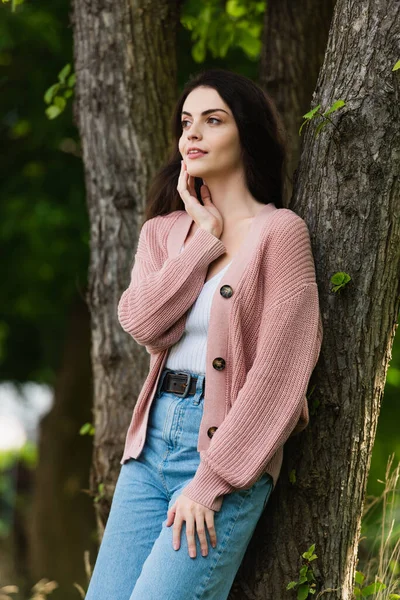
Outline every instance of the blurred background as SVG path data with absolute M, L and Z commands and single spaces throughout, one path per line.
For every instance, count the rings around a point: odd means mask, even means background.
M 0 5 L 0 174 L 0 242 L 1 264 L 0 313 L 0 598 L 8 596 L 22 600 L 49 595 L 58 600 L 83 597 L 82 591 L 87 589 L 89 563 L 93 565 L 97 549 L 97 537 L 93 498 L 88 493 L 92 445 L 92 388 L 90 358 L 90 324 L 85 299 L 89 253 L 89 226 L 86 205 L 80 144 L 72 113 L 72 99 L 52 114 L 45 100 L 46 91 L 61 78 L 68 79 L 73 93 L 72 29 L 69 21 L 70 4 L 64 0 L 12 3 L 3 1 Z M 231 27 L 237 26 L 237 17 L 218 7 L 218 2 L 184 2 L 179 33 L 178 69 L 180 86 L 201 66 L 223 66 L 257 80 L 262 20 L 265 2 L 254 2 L 254 12 L 241 17 L 241 31 L 223 52 L 213 44 L 213 27 L 218 28 L 218 19 L 230 19 Z M 400 440 L 398 431 L 400 420 L 400 343 L 397 335 L 387 379 L 369 477 L 367 505 L 371 507 L 364 517 L 359 552 L 360 568 L 378 557 L 384 505 L 381 495 L 388 482 L 386 472 L 389 456 L 393 457 L 392 472 L 400 460 Z M 391 506 L 395 519 L 391 540 L 399 539 L 400 513 L 396 478 Z M 192 20 L 209 26 L 207 39 L 193 40 Z M 399 573 L 399 567 L 395 560 L 390 560 L 391 573 Z

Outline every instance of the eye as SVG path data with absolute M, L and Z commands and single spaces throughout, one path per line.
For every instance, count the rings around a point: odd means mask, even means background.
M 214 117 L 210 117 L 208 120 L 208 121 L 213 120 L 211 121 L 216 121 L 218 123 L 222 122 L 218 119 Z M 182 120 L 181 123 L 183 129 L 185 127 L 185 123 L 189 122 L 186 120 Z

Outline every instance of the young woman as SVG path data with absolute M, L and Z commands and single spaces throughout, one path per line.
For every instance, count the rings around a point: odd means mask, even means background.
M 223 600 L 227 597 L 257 523 L 275 485 L 280 471 L 285 440 L 308 425 L 307 386 L 320 352 L 322 329 L 314 264 L 308 228 L 302 218 L 282 205 L 285 150 L 279 118 L 268 95 L 251 80 L 226 70 L 214 69 L 200 73 L 184 88 L 173 115 L 174 142 L 171 157 L 155 179 L 149 195 L 146 219 L 141 229 L 129 286 L 122 294 L 117 311 L 121 326 L 150 353 L 150 369 L 133 411 L 111 508 L 86 600 Z

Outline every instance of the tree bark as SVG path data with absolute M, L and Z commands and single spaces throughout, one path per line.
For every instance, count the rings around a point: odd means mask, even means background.
M 92 323 L 92 362 L 94 374 L 94 422 L 95 428 L 93 466 L 90 485 L 95 495 L 101 482 L 104 486 L 104 495 L 96 504 L 97 523 L 101 539 L 108 515 L 118 473 L 126 433 L 135 403 L 149 369 L 149 356 L 145 349 L 134 343 L 118 324 L 117 305 L 132 265 L 145 206 L 148 186 L 154 173 L 164 159 L 170 141 L 169 132 L 170 117 L 177 94 L 176 79 L 176 32 L 179 19 L 179 2 L 140 0 L 113 3 L 96 0 L 90 4 L 76 1 L 74 5 L 74 51 L 77 80 L 74 109 L 82 141 L 87 198 L 91 231 L 91 255 L 88 298 Z
M 336 0 L 326 0 L 322 2 L 315 0 L 303 0 L 299 3 L 288 0 L 269 0 L 264 19 L 263 42 L 260 60 L 260 69 L 259 82 L 272 96 L 279 112 L 282 116 L 287 134 L 289 152 L 287 170 L 289 179 L 283 205 L 288 206 L 293 190 L 293 175 L 299 161 L 301 140 L 298 132 L 302 122 L 302 117 L 309 109 L 310 100 L 323 61 L 334 8 Z
M 29 539 L 28 554 L 31 585 L 43 577 L 56 580 L 60 587 L 53 593 L 55 600 L 69 600 L 74 594 L 72 585 L 75 581 L 82 585 L 86 584 L 84 561 L 84 551 L 94 549 L 92 537 L 95 525 L 91 500 L 85 492 L 91 461 L 91 437 L 79 435 L 80 426 L 91 419 L 92 376 L 90 361 L 90 327 L 88 309 L 81 297 L 77 296 L 73 303 L 68 323 L 64 353 L 54 389 L 54 404 L 51 410 L 41 421 L 39 444 L 39 462 L 34 474 L 34 489 L 31 511 L 27 519 Z
M 297 592 L 285 590 L 289 581 L 298 580 L 302 554 L 315 542 L 318 559 L 311 563 L 317 580 L 317 591 L 328 589 L 323 599 L 351 600 L 365 492 L 383 391 L 399 312 L 400 290 L 400 197 L 399 180 L 400 164 L 399 73 L 391 71 L 398 58 L 398 40 L 400 36 L 400 4 L 395 1 L 371 0 L 361 3 L 351 0 L 337 0 L 325 56 L 310 108 L 320 103 L 322 112 L 342 98 L 347 106 L 330 115 L 332 120 L 316 138 L 314 121 L 305 129 L 303 147 L 290 208 L 302 216 L 309 226 L 315 260 L 324 328 L 324 338 L 320 358 L 308 388 L 316 386 L 310 399 L 310 425 L 301 435 L 291 438 L 287 443 L 280 477 L 248 549 L 230 597 L 270 600 L 295 598 Z M 339 292 L 332 291 L 331 276 L 343 270 L 352 278 Z M 295 483 L 290 482 L 291 470 L 295 470 Z

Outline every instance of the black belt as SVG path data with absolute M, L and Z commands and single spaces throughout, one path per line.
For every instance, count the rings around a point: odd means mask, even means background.
M 168 371 L 164 378 L 162 383 L 161 390 L 168 392 L 170 392 L 183 398 L 189 395 L 192 395 L 196 393 L 197 381 L 198 377 L 194 376 L 189 373 Z

